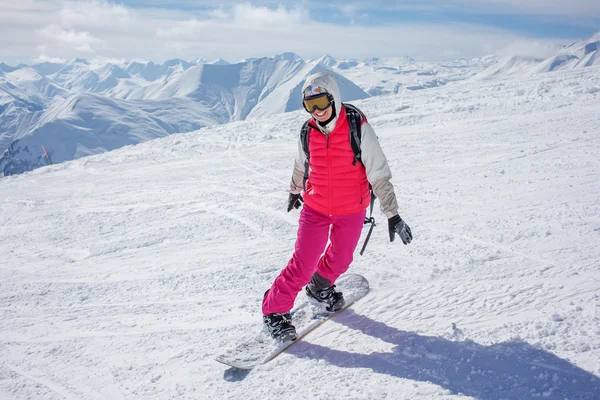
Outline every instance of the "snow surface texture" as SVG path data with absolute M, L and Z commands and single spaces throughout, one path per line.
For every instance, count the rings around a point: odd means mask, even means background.
M 328 322 L 278 358 L 246 374 L 215 363 L 213 356 L 259 328 L 261 296 L 289 259 L 295 239 L 299 212 L 285 213 L 288 186 L 299 129 L 306 116 L 303 112 L 238 122 L 155 140 L 0 180 L 0 399 L 17 399 L 305 399 L 598 399 L 600 388 L 600 139 L 599 135 L 600 68 L 592 67 L 537 75 L 523 80 L 467 81 L 425 91 L 369 99 L 356 103 L 366 112 L 378 135 L 391 166 L 402 215 L 412 228 L 415 240 L 408 246 L 388 241 L 386 220 L 376 212 L 378 222 L 364 256 L 357 256 L 350 270 L 367 277 L 372 291 L 348 312 Z

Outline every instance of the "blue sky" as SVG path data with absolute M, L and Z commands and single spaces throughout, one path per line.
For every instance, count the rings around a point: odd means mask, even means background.
M 268 0 L 243 2 L 232 1 L 100 0 L 4 0 L 0 6 L 0 37 L 9 38 L 0 48 L 0 60 L 10 63 L 49 60 L 68 60 L 74 58 L 146 59 L 159 62 L 171 58 L 224 58 L 230 61 L 291 51 L 307 58 L 328 54 L 340 58 L 355 58 L 401 56 L 407 55 L 418 60 L 431 61 L 473 57 L 516 50 L 538 54 L 552 51 L 555 47 L 600 31 L 600 0 L 426 0 L 416 1 L 346 0 L 281 2 Z
M 399 24 L 409 22 L 418 22 L 426 24 L 444 24 L 461 23 L 476 24 L 510 30 L 540 38 L 548 38 L 581 37 L 589 35 L 600 30 L 600 7 L 591 5 L 597 0 L 588 0 L 571 2 L 567 0 L 539 2 L 524 0 L 520 3 L 532 3 L 527 6 L 520 5 L 518 1 L 483 1 L 479 4 L 467 1 L 341 1 L 330 0 L 326 2 L 305 1 L 299 3 L 311 10 L 311 18 L 322 23 L 368 25 L 366 24 Z M 146 8 L 150 6 L 165 9 L 178 9 L 201 14 L 215 8 L 222 4 L 226 6 L 241 2 L 224 1 L 220 2 L 202 1 L 154 1 L 126 0 L 118 2 L 134 8 Z M 286 2 L 263 1 L 251 3 L 255 5 L 276 8 Z

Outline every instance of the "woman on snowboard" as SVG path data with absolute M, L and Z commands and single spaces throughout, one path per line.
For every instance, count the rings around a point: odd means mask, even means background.
M 405 245 L 412 241 L 411 230 L 398 214 L 398 207 L 393 185 L 390 181 L 391 172 L 374 131 L 365 118 L 361 118 L 361 162 L 356 162 L 350 139 L 350 128 L 335 78 L 326 73 L 317 73 L 308 77 L 302 88 L 304 109 L 311 114 L 308 131 L 308 179 L 304 183 L 306 154 L 300 139 L 290 187 L 288 210 L 299 208 L 302 200 L 305 204 L 300 213 L 298 233 L 294 253 L 286 266 L 265 294 L 262 305 L 263 321 L 274 338 L 294 341 L 297 337 L 290 313 L 298 294 L 306 284 L 306 296 L 326 304 L 328 311 L 337 311 L 344 306 L 343 294 L 335 290 L 334 284 L 340 275 L 347 271 L 360 237 L 370 199 L 370 183 L 375 194 L 379 198 L 381 210 L 388 219 L 390 241 L 394 241 L 397 233 Z

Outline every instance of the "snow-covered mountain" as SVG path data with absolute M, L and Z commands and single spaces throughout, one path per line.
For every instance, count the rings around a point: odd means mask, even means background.
M 29 122 L 29 130 L 28 134 L 12 142 L 0 158 L 0 169 L 7 175 L 24 172 L 50 163 L 58 163 L 139 143 L 176 133 L 185 132 L 220 123 L 203 105 L 186 99 L 174 98 L 157 102 L 149 101 L 125 101 L 89 93 L 72 94 L 65 102 L 55 103 Z M 46 160 L 41 145 L 46 148 L 50 156 L 50 160 Z
M 42 149 L 42 145 L 47 149 L 52 162 L 60 162 L 175 133 L 185 132 L 207 126 L 301 109 L 301 86 L 307 76 L 315 72 L 326 70 L 322 65 L 307 63 L 292 52 L 269 58 L 258 58 L 234 64 L 219 61 L 203 64 L 193 64 L 180 60 L 171 60 L 161 64 L 133 62 L 126 65 L 107 63 L 92 63 L 79 59 L 62 66 L 47 63 L 37 68 L 25 67 L 0 75 L 0 122 L 3 134 L 0 138 L 0 170 L 4 174 L 20 173 L 49 163 Z M 363 99 L 370 96 L 350 81 L 330 70 L 338 79 L 342 96 L 347 100 Z
M 0 62 L 0 75 L 2 75 L 6 73 L 13 72 L 18 67 L 12 67 L 8 65 L 3 62 Z
M 309 74 L 326 69 L 321 66 L 307 63 L 295 55 L 284 55 L 268 58 L 258 58 L 234 64 L 213 63 L 196 65 L 182 70 L 176 75 L 171 75 L 170 79 L 160 79 L 143 86 L 132 85 L 130 81 L 122 80 L 119 85 L 108 91 L 109 97 L 131 100 L 159 100 L 173 98 L 187 98 L 207 105 L 218 113 L 223 121 L 241 120 L 254 115 L 268 115 L 300 109 L 300 91 L 302 83 Z M 369 97 L 366 93 L 347 79 L 341 79 L 340 88 L 343 98 L 351 100 Z M 269 107 L 260 106 L 268 99 Z M 337 76 L 336 72 L 328 71 Z
M 105 93 L 119 84 L 120 80 L 124 79 L 131 78 L 128 72 L 119 66 L 110 63 L 106 64 L 91 66 L 87 62 L 76 61 L 65 66 L 55 73 L 48 77 L 65 88 L 75 92 Z
M 571 55 L 577 57 L 578 60 L 573 67 L 587 67 L 593 65 L 600 65 L 600 31 L 584 40 L 575 42 L 561 49 L 561 53 Z
M 381 58 L 372 58 L 364 60 L 339 60 L 329 56 L 325 56 L 312 61 L 332 69 L 358 85 L 372 96 L 398 93 L 407 90 L 418 90 L 442 86 L 448 83 L 470 78 L 496 62 L 497 58 L 493 56 L 478 58 L 470 60 L 458 60 L 450 62 L 442 62 L 434 63 L 418 62 L 409 57 Z
M 527 72 L 527 75 L 532 75 L 536 67 L 542 63 L 546 59 L 526 56 L 511 56 L 502 58 L 492 65 L 491 65 L 479 74 L 478 74 L 476 78 L 481 79 L 489 79 L 499 77 L 518 75 L 522 75 Z
M 13 71 L 5 73 L 0 77 L 0 93 L 5 96 L 22 99 L 41 106 L 46 106 L 56 97 L 62 97 L 69 92 L 54 81 L 43 76 L 34 69 L 30 67 L 22 67 Z
M 26 174 L 0 178 L 0 397 L 4 400 L 230 400 L 296 399 L 527 400 L 597 400 L 600 392 L 600 141 L 598 137 L 598 105 L 600 101 L 600 66 L 500 81 L 469 80 L 431 89 L 365 99 L 355 103 L 368 114 L 390 165 L 402 215 L 415 235 L 410 245 L 389 241 L 386 222 L 376 205 L 374 215 L 377 221 L 364 256 L 355 255 L 349 271 L 367 277 L 372 290 L 346 312 L 323 324 L 273 361 L 248 372 L 229 369 L 212 358 L 261 329 L 261 299 L 292 253 L 298 227 L 298 211 L 286 212 L 287 193 L 299 129 L 306 116 L 302 111 L 214 126 L 39 169 Z
M 65 64 L 50 62 L 45 62 L 37 64 L 36 64 L 31 67 L 36 70 L 39 73 L 44 76 L 52 75 L 60 70 L 65 67 Z
M 600 31 L 580 41 L 574 42 L 560 49 L 556 54 L 546 58 L 538 58 L 523 56 L 514 56 L 502 58 L 495 64 L 481 72 L 477 77 L 479 79 L 487 79 L 510 76 L 521 77 L 531 76 L 538 73 L 543 73 L 555 71 L 563 69 L 575 69 L 588 67 L 596 65 L 600 65 Z
M 221 59 L 210 61 L 199 58 L 192 62 L 175 59 L 160 64 L 138 61 L 118 62 L 75 60 L 68 63 L 43 63 L 32 66 L 20 65 L 15 68 L 0 63 L 0 174 L 11 174 L 26 171 L 45 164 L 41 145 L 48 150 L 54 162 L 69 160 L 84 154 L 93 154 L 129 144 L 205 126 L 271 115 L 300 109 L 300 88 L 307 75 L 319 71 L 330 71 L 339 80 L 344 101 L 352 101 L 369 97 L 438 87 L 473 77 L 488 79 L 509 76 L 521 77 L 538 73 L 597 65 L 600 58 L 598 50 L 600 33 L 567 46 L 552 58 L 513 57 L 500 60 L 494 56 L 437 63 L 418 62 L 408 57 L 374 58 L 363 60 L 339 60 L 327 55 L 307 62 L 294 53 L 284 53 L 273 57 L 251 58 L 231 64 Z M 73 143 L 58 143 L 67 140 Z
M 160 79 L 164 80 L 168 80 L 171 76 L 176 75 L 190 68 L 192 65 L 205 63 L 204 60 L 198 60 L 194 64 L 186 62 L 182 60 L 174 59 L 165 62 L 161 64 L 156 64 L 152 62 L 143 63 L 139 62 L 133 62 L 127 65 L 126 70 L 130 75 L 130 77 L 138 77 L 149 82 L 155 81 Z M 145 83 L 141 82 L 139 84 L 143 85 Z
M 8 70 L 9 72 L 0 73 L 0 154 L 15 140 L 27 135 L 30 129 L 31 124 L 37 117 L 41 113 L 52 104 L 60 104 L 70 94 L 68 90 L 62 87 L 51 80 L 41 75 L 33 68 L 25 66 L 17 69 Z

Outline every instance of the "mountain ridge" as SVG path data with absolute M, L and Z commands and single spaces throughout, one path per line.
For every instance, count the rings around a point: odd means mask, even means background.
M 540 73 L 546 73 L 566 69 L 577 69 L 600 65 L 600 31 L 581 40 L 575 41 L 568 45 L 561 48 L 554 54 L 545 58 L 522 56 L 515 56 L 503 57 L 495 64 L 481 72 L 475 77 L 478 79 L 487 79 L 512 76 L 519 77 L 525 77 L 534 75 Z
M 22 68 L 4 75 L 0 82 L 0 93 L 4 101 L 0 122 L 8 133 L 0 138 L 0 169 L 4 175 L 20 173 L 45 165 L 40 149 L 43 144 L 54 162 L 61 162 L 172 134 L 198 129 L 202 127 L 301 109 L 300 87 L 308 75 L 317 71 L 329 71 L 338 80 L 343 99 L 354 100 L 370 97 L 367 93 L 335 72 L 306 62 L 293 53 L 285 53 L 278 56 L 257 58 L 234 64 L 220 62 L 194 65 L 178 60 L 171 60 L 159 66 L 148 62 L 148 70 L 144 70 L 138 61 L 125 65 L 91 63 L 84 60 L 76 60 L 44 77 L 32 67 Z M 29 82 L 26 88 L 45 87 L 46 96 L 38 99 L 34 90 L 19 91 L 19 101 L 9 95 L 14 85 L 6 78 L 10 74 L 14 82 Z M 160 78 L 150 74 L 151 82 L 143 79 L 144 73 L 156 72 L 158 68 L 163 74 Z M 58 69 L 53 65 L 47 72 Z
M 22 65 L 15 67 L 0 62 L 0 171 L 4 174 L 20 173 L 41 166 L 39 154 L 18 158 L 44 143 L 56 162 L 77 158 L 79 154 L 92 154 L 115 148 L 118 135 L 123 135 L 121 142 L 125 145 L 204 126 L 267 116 L 301 109 L 301 84 L 313 72 L 326 71 L 334 75 L 339 84 L 344 101 L 352 101 L 369 97 L 432 88 L 467 79 L 494 79 L 509 76 L 518 77 L 570 68 L 581 68 L 600 64 L 600 32 L 565 46 L 555 55 L 546 59 L 517 56 L 500 59 L 494 56 L 440 63 L 417 62 L 409 57 L 372 58 L 363 60 L 337 59 L 329 55 L 307 61 L 291 51 L 270 57 L 255 57 L 232 63 L 219 59 L 211 61 L 199 58 L 191 62 L 174 58 L 159 64 L 137 60 L 113 62 L 78 59 L 65 63 L 43 62 L 32 66 Z M 59 140 L 71 140 L 80 145 L 58 144 Z M 107 146 L 102 145 L 101 136 L 106 136 Z M 96 135 L 98 142 L 83 136 Z M 117 110 L 128 114 L 121 116 Z

